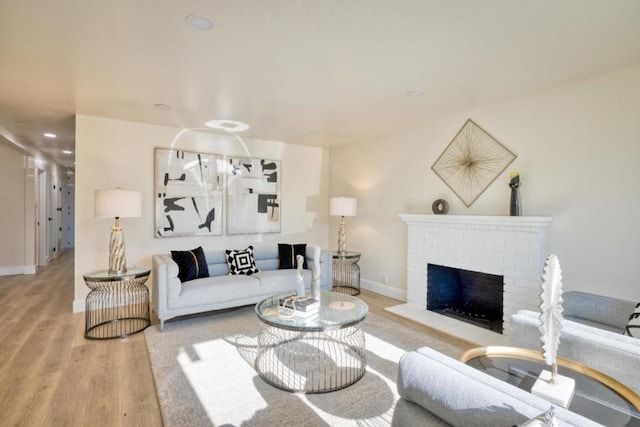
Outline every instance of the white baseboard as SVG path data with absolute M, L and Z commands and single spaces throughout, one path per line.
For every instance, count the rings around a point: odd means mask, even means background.
M 73 313 L 84 312 L 85 312 L 86 309 L 85 304 L 85 299 L 77 299 L 73 301 Z
M 405 302 L 406 300 L 406 291 L 386 285 L 380 283 L 367 280 L 361 280 L 361 285 L 362 289 L 363 289 Z
M 36 270 L 36 266 L 34 265 L 32 266 L 18 266 L 0 267 L 0 276 L 12 275 L 29 274 L 35 274 Z

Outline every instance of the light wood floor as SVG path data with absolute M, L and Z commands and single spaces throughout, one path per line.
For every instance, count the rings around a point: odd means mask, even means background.
M 0 426 L 163 426 L 143 333 L 136 334 L 124 339 L 102 340 L 88 340 L 84 338 L 84 313 L 71 313 L 73 297 L 73 251 L 66 251 L 48 266 L 40 269 L 36 275 L 0 276 Z M 469 344 L 386 312 L 384 308 L 401 302 L 363 290 L 360 296 L 369 305 L 370 311 L 388 318 L 459 348 L 461 352 L 473 346 Z
M 48 266 L 40 269 L 36 275 L 0 276 L 0 422 L 2 426 L 162 426 L 158 403 L 143 333 L 122 339 L 96 341 L 84 339 L 84 313 L 72 314 L 73 288 L 73 251 L 66 251 Z

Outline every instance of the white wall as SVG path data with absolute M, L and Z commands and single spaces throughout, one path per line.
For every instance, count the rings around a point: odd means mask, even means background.
M 7 145 L 0 143 L 0 191 L 0 201 L 2 205 L 2 218 L 0 222 L 0 233 L 3 243 L 0 247 L 0 274 L 23 274 L 25 266 L 25 173 L 25 155 Z
M 510 190 L 508 184 L 510 171 L 520 171 L 523 215 L 553 217 L 550 233 L 550 251 L 558 255 L 563 273 L 565 289 L 579 289 L 640 301 L 640 222 L 637 218 L 640 211 L 640 76 L 640 64 L 543 92 L 458 113 L 418 126 L 416 130 L 331 150 L 330 196 L 344 195 L 358 198 L 358 216 L 347 220 L 349 249 L 362 252 L 361 267 L 364 287 L 401 298 L 406 288 L 406 228 L 397 216 L 401 213 L 430 213 L 433 200 L 444 198 L 450 203 L 450 214 L 508 215 Z M 518 156 L 514 161 L 470 208 L 466 207 L 432 170 L 431 166 L 469 117 Z M 337 219 L 331 218 L 330 231 L 337 230 Z M 383 284 L 386 274 L 389 284 Z
M 250 244 L 286 242 L 316 244 L 327 248 L 328 184 L 328 150 L 262 140 L 243 139 L 201 131 L 182 131 L 178 129 L 81 115 L 76 117 L 75 242 L 75 290 L 74 311 L 84 310 L 84 300 L 89 290 L 83 282 L 82 274 L 108 267 L 108 239 L 113 220 L 93 218 L 94 190 L 119 187 L 142 192 L 142 218 L 123 218 L 121 223 L 125 231 L 127 264 L 151 267 L 152 254 L 167 253 L 173 249 L 191 249 L 201 245 L 205 249 L 243 248 Z M 262 157 L 282 161 L 282 191 L 281 233 L 254 235 L 155 238 L 154 230 L 154 148 L 170 148 L 175 148 L 234 156 Z

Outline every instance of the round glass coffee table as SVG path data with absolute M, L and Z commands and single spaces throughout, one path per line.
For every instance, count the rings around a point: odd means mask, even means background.
M 289 312 L 280 309 L 280 299 L 290 294 L 278 295 L 267 298 L 256 305 L 255 311 L 262 325 L 258 338 L 258 348 L 255 367 L 260 377 L 268 383 L 283 390 L 294 392 L 319 393 L 334 391 L 347 387 L 358 381 L 364 374 L 366 369 L 365 338 L 361 325 L 368 312 L 368 305 L 359 299 L 348 295 L 330 292 L 321 292 L 320 307 L 317 315 L 307 318 L 291 316 Z

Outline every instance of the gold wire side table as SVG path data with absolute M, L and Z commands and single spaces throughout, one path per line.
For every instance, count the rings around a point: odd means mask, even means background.
M 332 252 L 333 264 L 333 284 L 332 291 L 354 296 L 360 294 L 360 268 L 358 264 L 361 254 L 357 252 L 348 251 L 344 252 L 338 252 Z
M 335 391 L 352 385 L 364 375 L 366 368 L 365 336 L 360 326 L 368 312 L 368 305 L 357 298 L 332 292 L 322 292 L 320 309 L 317 316 L 306 319 L 281 315 L 279 308 L 279 301 L 282 295 L 277 295 L 266 299 L 257 304 L 255 310 L 262 324 L 258 337 L 258 350 L 255 362 L 255 368 L 260 377 L 269 384 L 286 391 L 309 393 L 321 393 Z
M 100 270 L 83 275 L 86 284 L 91 290 L 86 298 L 85 317 L 85 338 L 92 339 L 101 339 L 122 338 L 146 329 L 150 325 L 149 292 L 146 282 L 150 274 L 150 270 L 146 268 L 131 268 L 123 273 L 111 273 L 107 270 Z

